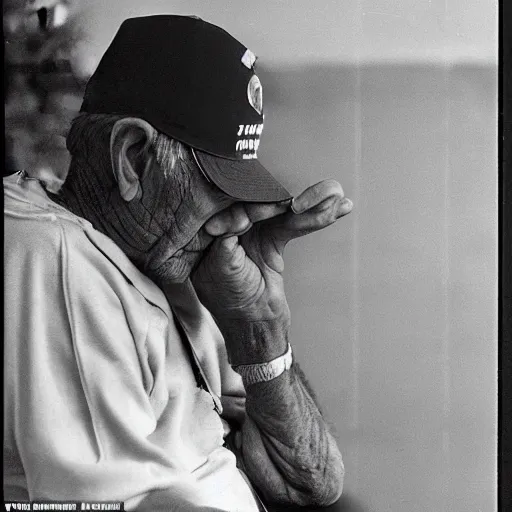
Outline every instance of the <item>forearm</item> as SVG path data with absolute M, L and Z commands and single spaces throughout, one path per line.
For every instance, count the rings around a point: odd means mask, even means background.
M 328 505 L 339 497 L 343 482 L 343 464 L 337 445 L 319 411 L 295 362 L 290 369 L 271 381 L 246 386 L 246 418 L 241 430 L 241 440 L 239 452 L 243 465 L 251 480 L 269 501 L 302 505 Z M 232 325 L 226 331 L 228 351 L 239 365 L 267 361 L 284 353 L 288 342 L 288 325 L 282 322 Z M 239 341 L 241 337 L 244 341 L 243 346 Z

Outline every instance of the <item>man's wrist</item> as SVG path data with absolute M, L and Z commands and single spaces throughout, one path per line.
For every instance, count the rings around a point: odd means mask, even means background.
M 253 321 L 234 319 L 223 319 L 217 322 L 225 341 L 229 361 L 232 366 L 249 365 L 270 362 L 286 353 L 288 348 L 288 338 L 290 323 L 288 315 L 278 319 Z
M 267 382 L 273 380 L 281 375 L 281 374 L 290 369 L 293 361 L 292 350 L 289 342 L 286 353 L 269 362 L 263 363 L 248 364 L 235 366 L 233 368 L 242 378 L 244 385 L 247 386 L 263 382 Z

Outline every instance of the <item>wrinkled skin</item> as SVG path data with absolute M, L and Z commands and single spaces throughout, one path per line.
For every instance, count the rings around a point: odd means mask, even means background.
M 157 240 L 149 249 L 141 248 L 137 263 L 162 286 L 185 282 L 192 275 L 195 287 L 200 295 L 219 317 L 242 318 L 263 320 L 279 316 L 280 303 L 285 299 L 281 276 L 283 270 L 283 251 L 288 241 L 326 227 L 351 211 L 353 203 L 345 198 L 341 185 L 334 180 L 326 180 L 315 184 L 293 199 L 291 210 L 288 204 L 263 204 L 238 202 L 223 192 L 204 176 L 196 164 L 181 162 L 166 176 L 148 143 L 154 137 L 154 130 L 148 123 L 136 118 L 127 118 L 115 123 L 111 138 L 112 163 L 121 195 L 128 210 L 127 221 L 136 223 L 136 227 L 157 235 Z M 208 296 L 215 285 L 215 299 Z M 222 309 L 216 307 L 214 303 L 223 303 Z M 208 247 L 208 256 L 203 258 Z
M 351 211 L 353 203 L 345 198 L 341 186 L 332 179 L 311 186 L 288 205 L 235 203 L 213 214 L 199 229 L 196 239 L 210 241 L 207 247 L 187 260 L 195 290 L 203 303 L 213 315 L 224 337 L 231 365 L 258 363 L 275 359 L 285 352 L 289 337 L 290 313 L 286 299 L 282 274 L 284 269 L 283 252 L 288 241 L 326 227 Z M 252 481 L 269 501 L 305 506 L 331 504 L 341 491 L 344 473 L 341 455 L 309 392 L 307 383 L 296 368 L 271 381 L 247 387 L 247 397 L 223 397 L 224 419 L 241 423 L 241 430 L 237 431 L 238 447 L 232 449 Z M 180 284 L 169 285 L 165 287 L 179 293 Z
M 210 182 L 196 169 L 188 169 L 187 173 L 171 176 L 155 186 L 148 186 L 146 179 L 142 180 L 143 195 L 142 200 L 148 208 L 155 207 L 154 215 L 165 233 L 147 256 L 145 267 L 156 281 L 168 287 L 192 277 L 194 286 L 201 300 L 217 319 L 272 320 L 288 313 L 284 292 L 282 273 L 284 269 L 283 252 L 288 241 L 326 227 L 351 211 L 353 202 L 346 198 L 339 183 L 333 180 L 327 180 L 313 185 L 293 200 L 293 207 L 287 204 L 237 203 Z
M 136 223 L 137 233 L 151 233 L 154 241 L 135 250 L 125 245 L 125 251 L 164 291 L 168 297 L 178 298 L 187 295 L 179 292 L 192 283 L 201 301 L 213 315 L 225 340 L 228 358 L 232 365 L 261 363 L 275 359 L 286 352 L 289 341 L 290 314 L 285 295 L 282 274 L 284 269 L 283 252 L 288 241 L 326 227 L 351 211 L 352 204 L 336 181 L 328 180 L 315 184 L 293 199 L 292 204 L 260 204 L 236 202 L 211 183 L 196 166 L 182 163 L 166 177 L 147 145 L 140 152 L 140 143 L 151 139 L 151 127 L 139 120 L 122 120 L 114 127 L 112 138 L 113 165 L 120 194 L 126 209 L 124 217 L 132 222 L 120 238 L 120 243 L 131 236 Z M 308 389 L 306 381 L 294 362 L 290 370 L 271 380 L 246 385 L 246 396 L 230 397 L 241 402 L 233 409 L 241 409 L 242 422 L 237 433 L 239 441 L 234 451 L 253 483 L 269 501 L 303 505 L 324 505 L 332 503 L 341 493 L 344 471 L 340 452 Z
M 201 261 L 193 276 L 193 283 L 201 299 L 217 319 L 245 319 L 251 321 L 273 320 L 289 314 L 285 298 L 282 274 L 284 269 L 283 252 L 288 241 L 326 227 L 351 211 L 352 202 L 345 198 L 341 186 L 335 180 L 326 180 L 309 188 L 293 201 L 293 209 L 281 205 L 237 204 L 213 217 L 205 224 L 205 230 L 211 234 L 221 234 L 222 238 L 217 238 L 206 255 Z M 240 227 L 245 232 L 241 235 L 235 234 Z

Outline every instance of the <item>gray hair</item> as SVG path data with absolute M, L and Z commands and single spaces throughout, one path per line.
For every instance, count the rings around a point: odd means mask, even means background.
M 187 167 L 189 167 L 192 159 L 191 151 L 186 145 L 179 141 L 171 138 L 161 132 L 155 131 L 155 135 L 151 143 L 158 163 L 164 172 L 164 176 L 167 178 L 174 169 L 178 161 Z
M 115 123 L 126 116 L 111 114 L 94 114 L 80 113 L 73 121 L 66 140 L 67 150 L 74 156 L 80 154 L 88 158 L 110 158 L 110 137 L 112 129 Z M 162 169 L 166 178 L 174 171 L 178 162 L 187 167 L 193 166 L 193 157 L 190 149 L 183 143 L 155 130 L 155 135 L 150 142 L 158 163 Z

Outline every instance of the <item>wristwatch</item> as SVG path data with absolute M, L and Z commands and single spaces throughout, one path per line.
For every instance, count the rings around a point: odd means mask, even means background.
M 261 382 L 266 382 L 274 379 L 281 375 L 285 371 L 290 369 L 293 360 L 292 355 L 292 350 L 290 345 L 288 342 L 288 348 L 286 353 L 266 363 L 262 363 L 242 365 L 233 366 L 234 371 L 241 375 L 243 382 L 245 386 Z

